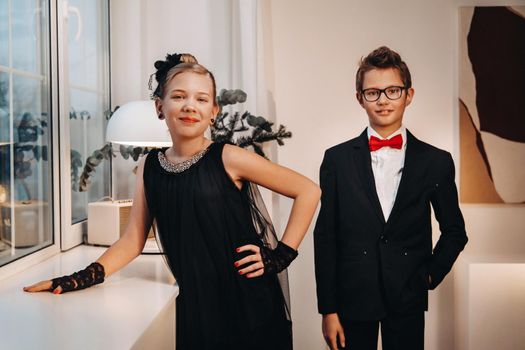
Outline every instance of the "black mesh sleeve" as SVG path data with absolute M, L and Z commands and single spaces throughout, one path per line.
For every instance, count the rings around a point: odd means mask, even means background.
M 278 273 L 282 271 L 287 268 L 294 259 L 298 256 L 298 252 L 294 249 L 283 243 L 279 241 L 275 249 L 268 248 L 266 245 L 261 248 L 261 254 L 264 266 L 265 273 Z
M 104 282 L 105 272 L 104 268 L 99 262 L 94 262 L 84 269 L 74 273 L 71 275 L 64 276 L 52 279 L 52 287 L 48 290 L 51 292 L 59 286 L 62 288 L 62 293 L 78 290 L 84 289 L 100 283 Z

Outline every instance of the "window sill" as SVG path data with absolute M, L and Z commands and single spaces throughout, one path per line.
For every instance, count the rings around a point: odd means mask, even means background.
M 60 295 L 49 293 L 24 293 L 22 287 L 50 277 L 65 275 L 83 268 L 98 258 L 105 249 L 96 247 L 80 246 L 67 252 L 58 254 L 43 262 L 2 281 L 0 288 L 0 340 L 3 348 L 46 348 L 63 349 L 67 348 L 118 349 L 141 348 L 154 340 L 167 348 L 174 348 L 175 320 L 175 299 L 178 293 L 178 287 L 160 255 L 141 255 L 127 266 L 107 279 L 103 284 L 79 291 Z

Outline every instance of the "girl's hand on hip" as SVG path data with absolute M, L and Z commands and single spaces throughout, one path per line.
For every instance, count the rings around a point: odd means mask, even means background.
M 262 257 L 260 253 L 260 248 L 256 245 L 249 244 L 237 248 L 235 252 L 239 253 L 247 251 L 254 253 L 234 262 L 235 267 L 239 268 L 238 273 L 247 277 L 247 278 L 251 278 L 258 277 L 264 274 L 264 265 L 262 261 Z

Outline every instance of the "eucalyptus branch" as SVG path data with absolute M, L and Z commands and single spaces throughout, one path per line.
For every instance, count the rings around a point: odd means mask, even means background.
M 79 180 L 79 184 L 78 191 L 81 192 L 87 191 L 90 183 L 89 177 L 95 172 L 95 168 L 102 163 L 103 160 L 108 160 L 117 156 L 112 147 L 112 143 L 108 143 L 98 150 L 95 150 L 91 156 L 87 160 Z M 152 149 L 145 147 L 137 147 L 120 145 L 119 150 L 120 155 L 126 160 L 130 158 L 136 161 L 142 156 L 148 153 Z
M 279 124 L 278 131 L 273 130 L 273 123 L 260 116 L 254 116 L 246 110 L 242 115 L 238 112 L 231 114 L 221 111 L 217 117 L 215 124 L 211 127 L 212 140 L 216 142 L 231 142 L 243 148 L 247 148 L 252 147 L 257 154 L 266 157 L 262 148 L 262 144 L 266 142 L 275 141 L 281 146 L 284 145 L 284 138 L 291 138 L 292 133 L 286 130 L 285 126 Z M 241 94 L 242 90 L 221 90 L 218 99 L 220 105 L 222 106 L 235 103 L 239 100 L 246 99 L 246 94 Z M 239 133 L 239 138 L 234 136 Z
M 116 156 L 113 151 L 110 143 L 107 143 L 100 149 L 94 151 L 91 156 L 88 157 L 85 163 L 83 171 L 80 177 L 79 182 L 78 191 L 82 192 L 87 190 L 88 186 L 90 183 L 89 178 L 95 170 L 95 169 L 104 159 L 108 160 L 112 157 Z

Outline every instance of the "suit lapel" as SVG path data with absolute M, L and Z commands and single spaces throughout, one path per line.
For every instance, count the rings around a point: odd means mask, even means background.
M 403 206 L 404 201 L 408 198 L 408 193 L 415 178 L 418 174 L 418 164 L 422 164 L 419 162 L 421 154 L 420 141 L 416 138 L 407 130 L 407 143 L 402 175 L 396 196 L 392 210 L 388 220 L 389 223 L 399 214 L 400 210 Z
M 372 169 L 370 152 L 368 146 L 368 139 L 367 130 L 365 130 L 358 138 L 353 146 L 353 158 L 359 177 L 362 187 L 366 193 L 370 201 L 374 211 L 382 223 L 385 223 L 385 221 L 377 193 Z

